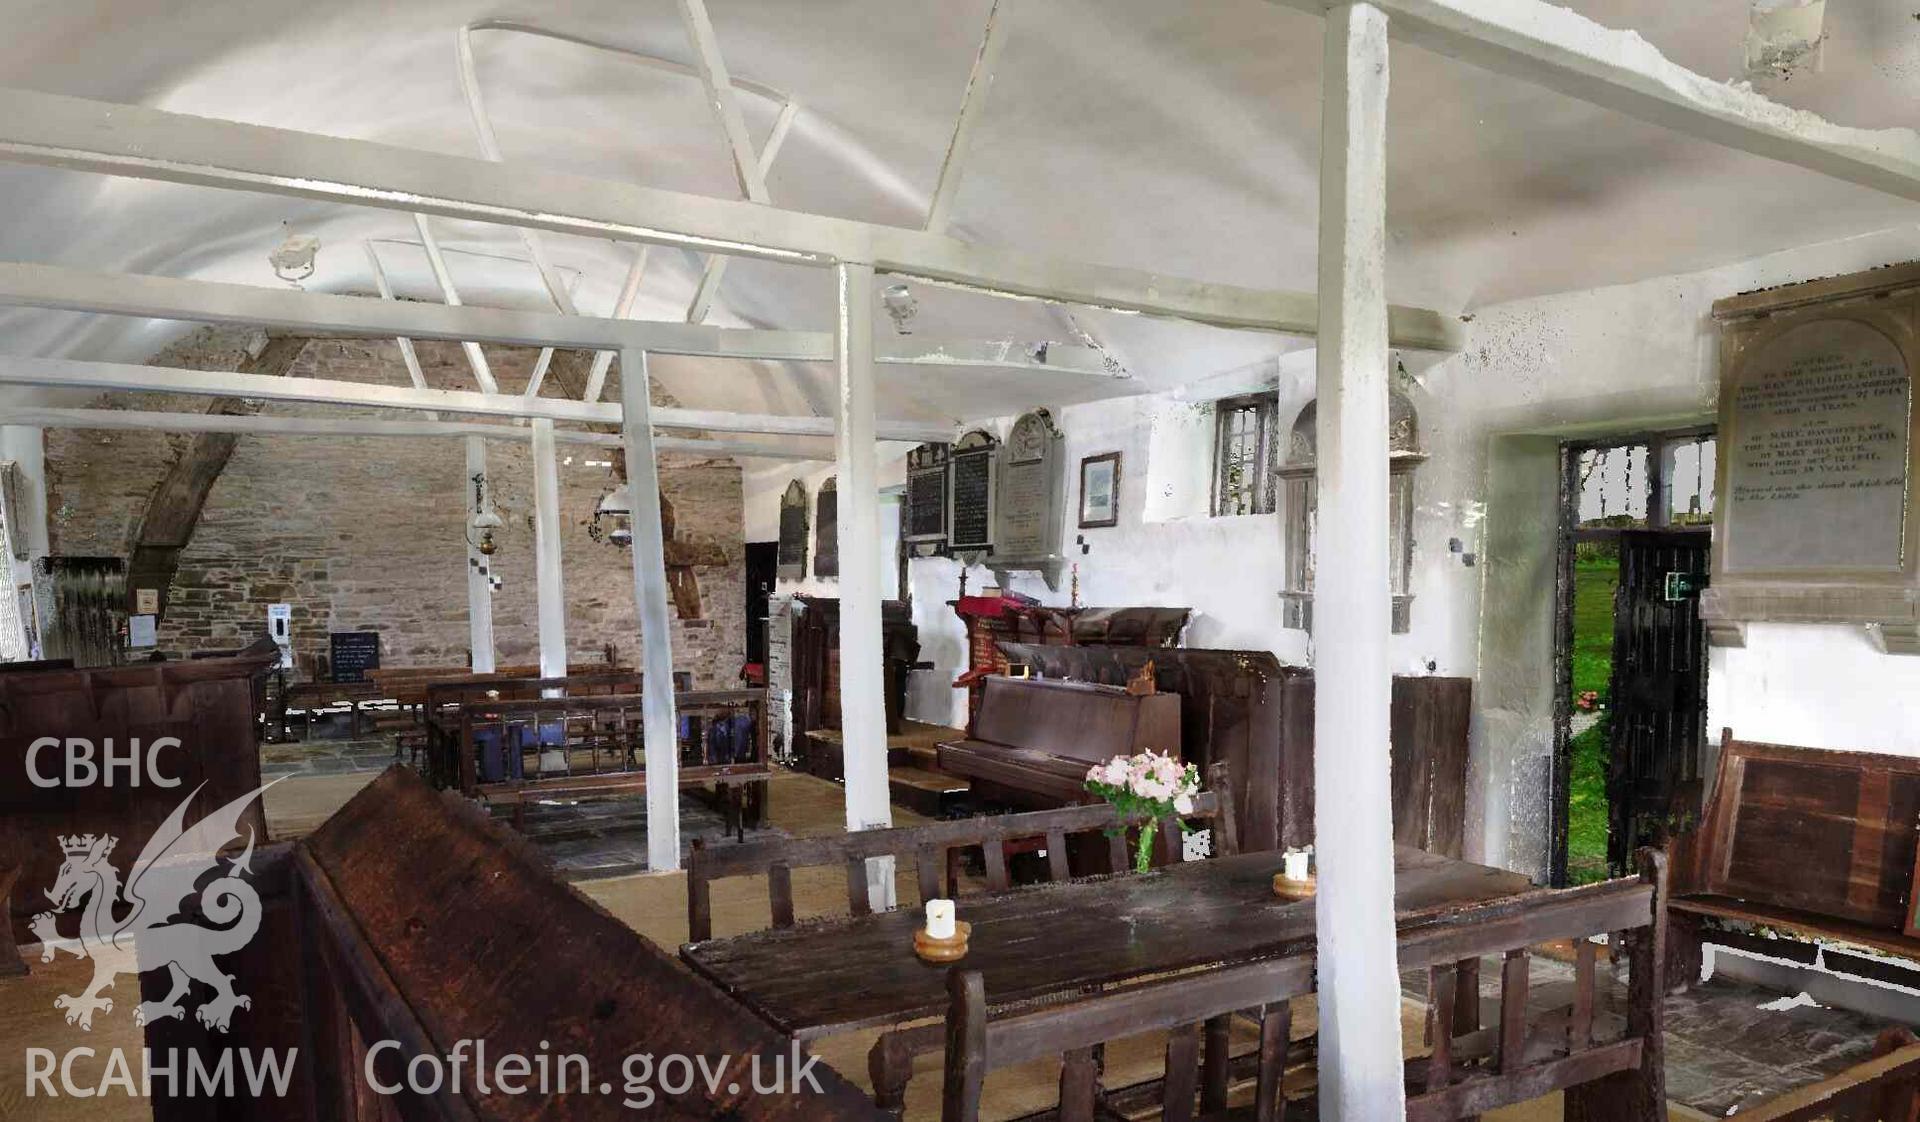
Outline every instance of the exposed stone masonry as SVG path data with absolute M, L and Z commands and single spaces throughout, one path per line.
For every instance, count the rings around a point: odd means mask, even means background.
M 464 525 L 471 492 L 460 438 L 249 436 L 243 438 L 210 494 L 192 541 L 182 555 L 159 636 L 160 649 L 174 655 L 233 647 L 264 634 L 268 603 L 291 603 L 296 656 L 303 678 L 327 651 L 329 631 L 373 628 L 381 632 L 384 665 L 453 665 L 468 661 Z M 674 662 L 704 688 L 732 686 L 745 652 L 742 472 L 732 459 L 669 454 L 661 459 L 662 490 L 675 508 L 679 539 L 723 547 L 730 563 L 698 568 L 704 620 L 674 622 Z M 56 554 L 126 556 L 133 531 L 158 479 L 192 439 L 187 435 L 107 430 L 47 431 L 51 547 Z M 611 470 L 586 461 L 616 461 L 618 448 L 560 446 L 564 574 L 570 661 L 639 664 L 639 641 L 629 551 L 590 540 L 585 529 L 599 499 L 613 482 Z M 492 566 L 505 583 L 494 599 L 497 656 L 502 664 L 538 662 L 531 454 L 526 441 L 490 441 L 487 452 L 496 508 L 506 522 Z M 287 375 L 402 385 L 408 380 L 394 343 L 316 338 L 310 341 Z M 161 352 L 155 365 L 231 370 L 244 359 L 250 336 L 244 331 L 203 329 Z M 417 343 L 429 385 L 451 389 L 476 389 L 458 344 Z M 199 412 L 206 400 L 178 395 L 104 394 L 93 405 Z M 531 349 L 489 347 L 488 356 L 504 389 L 522 384 L 535 359 Z M 558 355 L 543 391 L 550 397 L 578 388 L 589 355 Z M 269 403 L 264 415 L 419 417 L 415 413 Z M 618 400 L 617 362 L 604 400 Z M 656 389 L 656 404 L 674 404 Z

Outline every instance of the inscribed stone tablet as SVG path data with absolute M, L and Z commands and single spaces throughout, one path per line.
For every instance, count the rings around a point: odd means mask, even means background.
M 996 557 L 1011 560 L 1039 560 L 1054 554 L 1059 516 L 1055 478 L 1060 471 L 1061 437 L 1043 410 L 1021 416 L 1015 423 L 1003 450 L 997 518 Z
M 1792 328 L 1744 359 L 1733 394 L 1724 525 L 1728 571 L 1855 569 L 1896 570 L 1902 566 L 1909 435 L 1910 373 L 1896 344 L 1881 332 L 1855 320 L 1827 319 Z
M 797 480 L 790 483 L 781 500 L 777 557 L 778 577 L 785 579 L 799 579 L 805 576 L 809 526 L 808 494 L 803 483 Z
M 838 578 L 837 479 L 828 478 L 817 493 L 814 526 L 814 550 L 813 573 L 816 578 Z

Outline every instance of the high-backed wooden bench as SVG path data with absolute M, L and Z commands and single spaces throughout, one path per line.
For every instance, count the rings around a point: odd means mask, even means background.
M 210 1032 L 191 1016 L 150 1020 L 144 1032 L 153 1052 L 212 1071 L 242 1049 L 273 1048 L 288 1059 L 287 1093 L 208 1098 L 183 1076 L 152 1081 L 155 1122 L 377 1122 L 660 1119 L 678 1122 L 722 1118 L 748 1122 L 884 1122 L 885 1117 L 855 1086 L 823 1062 L 811 1065 L 808 1082 L 793 1086 L 797 1046 L 555 876 L 542 855 L 453 793 L 435 791 L 409 770 L 395 767 L 376 779 L 298 846 L 255 849 L 249 877 L 265 904 L 259 937 L 217 963 L 252 1005 L 235 1012 L 227 1032 Z M 519 1087 L 493 1077 L 503 1056 L 539 1064 L 537 1079 L 521 1067 Z M 669 1080 L 663 1062 L 676 1055 L 717 1079 Z M 755 1093 L 752 1074 L 767 1080 L 783 1062 L 792 1094 Z M 166 991 L 166 972 L 155 969 L 142 979 L 155 999 Z M 645 1083 L 650 1094 L 640 1100 L 628 1077 Z M 654 1058 L 645 1070 L 629 1062 L 643 1053 Z M 420 1055 L 441 1060 L 431 1068 L 413 1066 Z
M 1673 955 L 1670 972 L 1676 982 L 1698 980 L 1708 920 L 1763 925 L 1814 940 L 1848 943 L 1920 962 L 1920 940 L 1907 935 L 1920 819 L 1920 759 L 1872 753 L 1805 748 L 1736 740 L 1729 728 L 1724 734 L 1714 787 L 1698 826 L 1674 840 Z

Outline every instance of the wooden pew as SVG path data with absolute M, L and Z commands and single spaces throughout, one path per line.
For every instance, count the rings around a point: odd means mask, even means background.
M 1069 838 L 1102 832 L 1113 869 L 1131 869 L 1125 820 L 1105 802 L 1043 811 L 974 817 L 931 824 L 797 839 L 771 839 L 742 845 L 707 847 L 696 841 L 688 869 L 688 921 L 692 943 L 712 938 L 711 883 L 723 877 L 766 875 L 774 928 L 783 929 L 795 925 L 791 871 L 797 867 L 844 867 L 851 915 L 872 913 L 866 861 L 881 857 L 915 860 L 920 903 L 958 890 L 950 872 L 945 890 L 940 883 L 951 853 L 977 846 L 983 851 L 989 892 L 1010 888 L 1008 857 L 1018 842 L 1044 839 L 1050 880 L 1067 879 Z M 877 1102 L 893 1111 L 903 1109 L 915 1057 L 940 1048 L 942 1037 L 938 1024 L 884 1032 L 870 1050 L 869 1065 Z M 1185 817 L 1212 823 L 1215 856 L 1238 853 L 1233 801 L 1222 796 L 1228 769 L 1221 763 L 1209 772 L 1207 789 L 1195 799 L 1194 814 Z M 1182 859 L 1182 832 L 1177 821 L 1162 822 L 1155 839 L 1159 861 L 1172 864 Z
M 438 785 L 448 785 L 457 779 L 461 718 L 460 709 L 467 704 L 558 697 L 604 696 L 642 693 L 642 674 L 632 670 L 605 668 L 559 678 L 523 677 L 509 678 L 498 674 L 470 675 L 427 683 L 422 704 L 414 710 L 417 722 L 415 726 L 428 761 L 428 773 Z M 403 746 L 411 734 L 402 734 Z
M 1057 1122 L 1089 1122 L 1103 1115 L 1100 1050 L 1106 1042 L 1152 1031 L 1168 1031 L 1164 1076 L 1158 1083 L 1160 1114 L 1164 1122 L 1187 1122 L 1194 1117 L 1196 1094 L 1203 1116 L 1220 1117 L 1226 1112 L 1229 1086 L 1229 1020 L 1238 1010 L 1257 1010 L 1259 1025 L 1257 1086 L 1252 1115 L 1255 1122 L 1280 1122 L 1286 1112 L 1281 1083 L 1287 1063 L 1292 999 L 1312 992 L 1314 959 L 1304 955 L 1267 960 L 1233 968 L 1207 970 L 1117 990 L 1034 1012 L 990 1019 L 983 975 L 957 966 L 949 974 L 950 1004 L 945 1026 L 946 1057 L 941 1122 L 977 1122 L 985 1077 L 992 1070 L 1045 1058 L 1062 1057 Z
M 43 891 L 53 885 L 64 856 L 54 838 L 69 834 L 110 834 L 118 838 L 118 852 L 132 859 L 186 796 L 194 794 L 189 814 L 201 815 L 261 786 L 256 680 L 278 663 L 278 648 L 265 639 L 236 656 L 76 669 L 55 668 L 0 674 L 0 867 L 19 865 L 22 873 L 11 903 L 14 937 L 21 943 L 37 941 L 27 925 L 48 906 Z M 27 770 L 32 744 L 44 737 L 91 741 L 95 767 L 104 763 L 108 741 L 123 765 L 135 741 L 146 749 L 137 785 L 117 764 L 113 783 L 41 786 Z M 41 779 L 60 775 L 66 762 L 64 750 L 40 750 L 33 763 Z M 248 810 L 246 824 L 264 839 L 265 819 L 256 802 Z M 178 744 L 150 751 L 165 737 Z
M 1474 1118 L 1484 1112 L 1563 1090 L 1568 1118 L 1591 1122 L 1666 1122 L 1663 1011 L 1668 861 L 1660 850 L 1640 853 L 1641 876 L 1571 889 L 1539 891 L 1455 912 L 1401 934 L 1398 953 L 1401 970 L 1428 968 L 1430 1055 L 1409 1066 L 1408 1122 L 1439 1122 Z M 1575 998 L 1570 1005 L 1530 1018 L 1528 1012 L 1530 947 L 1570 939 L 1575 947 Z M 1595 979 L 1599 949 L 1592 937 L 1624 938 L 1631 975 L 1623 1032 L 1613 1040 L 1595 1040 L 1600 1021 Z M 1499 1022 L 1480 1026 L 1479 976 L 1482 957 L 1500 958 Z
M 865 863 L 872 858 L 914 859 L 921 902 L 954 890 L 941 887 L 948 852 L 977 846 L 983 850 L 989 892 L 1010 888 L 1008 857 L 1013 842 L 1045 838 L 1050 880 L 1067 878 L 1066 848 L 1069 837 L 1116 829 L 1123 823 L 1111 804 L 1101 803 L 1045 811 L 972 817 L 929 824 L 799 838 L 774 838 L 737 845 L 707 846 L 696 843 L 687 868 L 689 941 L 700 942 L 712 938 L 711 885 L 718 878 L 764 875 L 767 879 L 774 928 L 788 928 L 794 924 L 791 878 L 793 868 L 846 867 L 851 915 L 871 914 Z M 1212 822 L 1218 856 L 1238 852 L 1232 805 L 1217 795 L 1226 770 L 1217 766 L 1188 818 Z M 1161 859 L 1178 862 L 1182 835 L 1176 823 L 1168 823 L 1156 833 Z M 1118 834 L 1102 838 L 1117 868 L 1132 868 L 1126 838 Z
M 269 923 L 244 951 L 224 963 L 253 1005 L 236 1013 L 228 1032 L 209 1034 L 191 1018 L 160 1020 L 146 1029 L 149 1046 L 185 1069 L 184 1047 L 206 1066 L 237 1048 L 299 1048 L 286 1097 L 242 1095 L 220 1101 L 155 1093 L 155 1122 L 389 1122 L 393 1120 L 626 1119 L 852 1120 L 878 1122 L 884 1117 L 858 1089 L 823 1063 L 811 1066 L 812 1083 L 793 1094 L 754 1094 L 749 1073 L 757 1063 L 764 1079 L 806 1055 L 740 1005 L 554 876 L 540 853 L 451 792 L 436 792 L 406 768 L 387 771 L 280 861 L 280 886 L 262 885 Z M 723 1076 L 712 1090 L 703 1078 L 675 1091 L 660 1077 L 649 1080 L 655 1098 L 643 1111 L 624 1106 L 627 1058 L 639 1055 L 697 1057 Z M 443 1075 L 457 1045 L 482 1040 L 491 1094 L 476 1089 L 476 1049 L 468 1043 L 461 1080 L 443 1079 L 432 1093 L 376 1094 L 368 1075 L 386 1085 L 401 1084 L 414 1055 L 438 1056 Z M 498 1058 L 519 1055 L 565 1073 L 565 1094 L 540 1094 L 537 1077 L 518 1073 L 528 1093 L 511 1094 L 494 1077 Z
M 646 792 L 644 698 L 636 693 L 472 702 L 458 708 L 457 777 L 461 792 L 512 808 L 516 826 L 523 824 L 524 805 L 528 800 L 633 796 Z M 693 743 L 678 744 L 678 784 L 681 789 L 714 786 L 731 830 L 738 835 L 764 819 L 771 768 L 765 690 L 724 690 L 677 693 L 674 706 L 681 721 L 693 727 Z M 524 761 L 529 740 L 536 747 L 558 729 L 560 740 L 549 749 L 565 753 L 563 766 L 551 772 L 541 770 L 484 781 L 478 772 L 478 753 L 484 739 L 492 738 L 511 761 Z M 752 717 L 752 736 L 744 758 L 713 756 L 707 732 L 713 720 L 743 714 Z M 576 756 L 583 751 L 589 757 L 585 766 L 576 766 Z
M 1920 960 L 1920 940 L 1907 935 L 1920 815 L 1920 760 L 1884 754 L 1804 748 L 1736 740 L 1730 728 L 1724 732 L 1714 787 L 1698 825 L 1674 838 L 1673 955 L 1669 970 L 1676 984 L 1698 979 L 1709 921 L 1763 925 L 1814 940 L 1847 942 L 1906 959 Z
M 1132 680 L 1150 665 L 1159 691 L 1181 696 L 1181 757 L 1205 769 L 1220 759 L 1231 763 L 1244 847 L 1249 850 L 1306 846 L 1313 842 L 1313 679 L 1311 670 L 1282 664 L 1267 651 L 1086 645 L 1074 646 L 1003 642 L 998 645 L 1008 662 L 1028 667 L 1038 677 L 1118 686 Z M 1393 817 L 1396 843 L 1457 858 L 1463 856 L 1472 679 L 1430 675 L 1396 675 L 1393 680 L 1391 721 Z

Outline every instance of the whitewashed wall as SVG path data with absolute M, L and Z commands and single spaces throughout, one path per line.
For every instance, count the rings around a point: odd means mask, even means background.
M 1470 326 L 1470 348 L 1432 371 L 1434 384 L 1445 384 L 1475 431 L 1462 442 L 1473 464 L 1461 473 L 1476 483 L 1467 501 L 1483 501 L 1499 548 L 1485 569 L 1487 611 L 1483 622 L 1468 830 L 1492 861 L 1537 873 L 1544 862 L 1545 760 L 1552 750 L 1552 687 L 1538 654 L 1551 645 L 1553 490 L 1512 476 L 1523 464 L 1539 471 L 1540 437 L 1606 433 L 1714 419 L 1719 377 L 1717 335 L 1709 314 L 1714 300 L 1742 292 L 1920 258 L 1920 229 L 1906 228 L 1864 238 L 1798 249 L 1731 266 L 1631 284 L 1483 308 Z M 1745 649 L 1712 649 L 1709 661 L 1709 730 L 1731 726 L 1741 738 L 1920 755 L 1920 657 L 1880 655 L 1859 627 L 1771 624 L 1752 628 Z
M 1417 473 L 1412 630 L 1393 639 L 1395 672 L 1471 675 L 1477 682 L 1468 814 L 1469 854 L 1534 874 L 1544 872 L 1547 788 L 1552 747 L 1553 537 L 1556 521 L 1555 449 L 1559 439 L 1693 423 L 1714 417 L 1719 372 L 1711 303 L 1733 293 L 1920 258 L 1920 227 L 1778 254 L 1736 266 L 1483 308 L 1471 318 L 1467 350 L 1437 363 L 1408 354 L 1428 461 Z M 1314 357 L 1309 350 L 1232 371 L 1173 396 L 1131 398 L 1069 407 L 1058 412 L 1070 472 L 1063 538 L 1080 567 L 1082 604 L 1179 605 L 1196 612 L 1186 640 L 1193 646 L 1266 649 L 1290 664 L 1311 664 L 1310 638 L 1281 626 L 1282 515 L 1208 518 L 1211 424 L 1206 402 L 1259 388 L 1278 388 L 1283 427 L 1311 396 Z M 1882 656 L 1857 627 L 1775 625 L 1752 628 L 1746 649 L 1711 652 L 1709 729 L 1730 725 L 1744 738 L 1920 755 L 1920 657 Z M 964 705 L 947 683 L 966 663 L 961 629 L 947 604 L 957 591 L 957 565 L 949 560 L 918 560 L 910 568 L 923 653 L 938 669 L 916 675 L 908 712 L 923 720 L 958 723 Z M 1078 460 L 1117 449 L 1123 454 L 1120 524 L 1112 529 L 1077 529 Z M 748 476 L 747 540 L 776 538 L 779 494 L 797 471 L 778 467 Z M 1067 586 L 1052 592 L 1035 576 L 1020 576 L 1012 587 L 1054 605 L 1067 603 Z M 781 589 L 831 593 L 831 583 L 809 580 Z M 821 465 L 802 473 L 812 490 L 832 469 Z M 883 469 L 883 485 L 904 479 L 898 459 Z M 989 572 L 974 570 L 970 589 L 992 582 Z M 1323 626 L 1337 626 L 1338 614 L 1321 608 Z M 986 426 L 1004 436 L 1011 417 Z
M 1297 353 L 1229 372 L 1181 395 L 1125 398 L 1066 407 L 1055 414 L 1066 440 L 1067 502 L 1060 519 L 1069 565 L 1078 563 L 1083 606 L 1186 606 L 1195 613 L 1185 637 L 1188 646 L 1266 650 L 1290 664 L 1311 664 L 1309 635 L 1282 626 L 1283 544 L 1280 515 L 1215 518 L 1206 513 L 1210 499 L 1213 400 L 1258 389 L 1279 389 L 1278 421 L 1285 428 L 1312 395 L 1313 353 Z M 1394 639 L 1396 671 L 1471 675 L 1474 667 L 1474 635 L 1461 610 L 1478 578 L 1449 548 L 1449 538 L 1460 537 L 1471 552 L 1476 511 L 1447 497 L 1459 489 L 1443 465 L 1461 460 L 1453 453 L 1420 470 L 1416 491 L 1415 596 L 1410 633 Z M 937 668 L 913 675 L 908 715 L 948 725 L 964 722 L 964 696 L 950 681 L 967 666 L 963 628 L 948 603 L 958 593 L 958 563 L 948 559 L 915 559 L 909 568 L 923 657 Z M 1101 529 L 1078 529 L 1078 464 L 1084 456 L 1122 452 L 1119 525 Z M 834 470 L 827 465 L 774 468 L 748 477 L 748 540 L 777 538 L 779 496 L 791 478 L 805 478 L 811 495 Z M 1070 578 L 1064 571 L 1058 590 L 1049 590 L 1038 574 L 1015 574 L 1010 587 L 1048 604 L 1069 604 Z M 1419 400 L 1430 448 L 1451 438 L 1437 404 Z M 778 590 L 832 594 L 834 585 L 809 576 L 803 581 L 782 581 Z M 983 566 L 969 572 L 969 591 L 977 592 L 996 578 Z M 903 481 L 904 465 L 897 459 L 882 469 L 882 485 Z M 1004 439 L 1013 419 L 1008 417 L 983 425 Z

